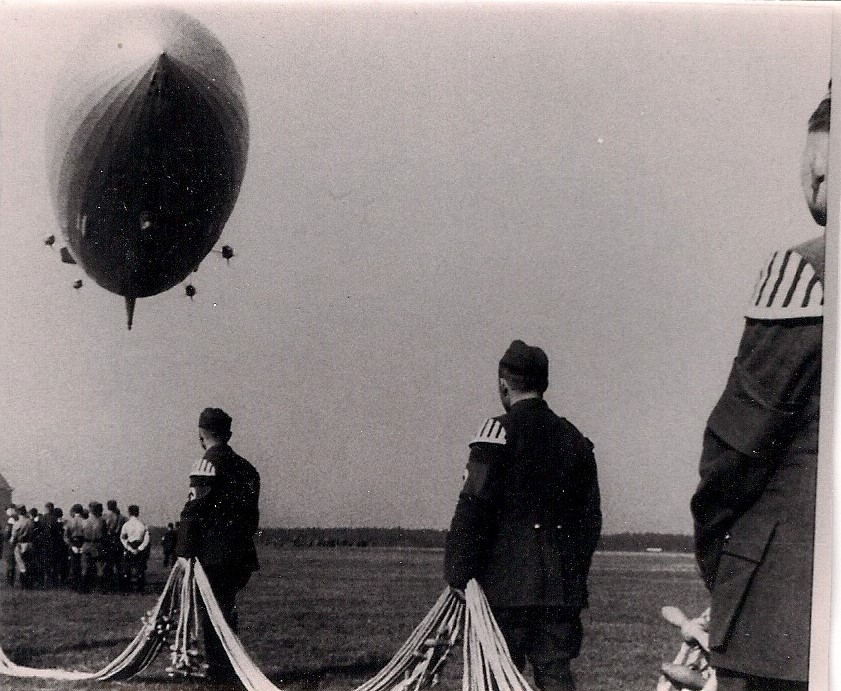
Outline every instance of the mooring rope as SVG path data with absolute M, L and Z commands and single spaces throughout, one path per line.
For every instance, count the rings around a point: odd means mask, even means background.
M 171 666 L 166 669 L 173 676 L 202 676 L 206 668 L 199 653 L 199 605 L 204 604 L 210 622 L 224 649 L 238 678 L 248 691 L 283 691 L 268 679 L 249 656 L 235 632 L 230 628 L 213 594 L 207 575 L 199 562 L 179 557 L 154 608 L 144 619 L 140 632 L 121 654 L 97 673 L 57 669 L 39 669 L 18 665 L 11 661 L 0 648 L 0 673 L 8 676 L 66 680 L 108 680 L 125 679 L 145 669 L 159 653 L 164 644 L 170 639 Z M 434 605 L 387 664 L 372 678 L 353 691 L 418 691 L 436 683 L 452 649 L 462 640 L 464 658 L 463 691 L 532 691 L 511 660 L 508 649 L 484 595 L 476 580 L 467 585 L 464 602 L 448 588 L 439 597 Z
M 141 629 L 129 645 L 113 660 L 97 672 L 76 671 L 53 668 L 34 668 L 16 664 L 0 649 L 0 674 L 16 677 L 50 679 L 71 681 L 80 680 L 110 680 L 125 679 L 142 671 L 157 655 L 171 629 L 171 618 L 178 603 L 174 593 L 182 581 L 185 567 L 184 563 L 178 563 L 171 571 L 163 590 L 154 607 L 143 619 Z

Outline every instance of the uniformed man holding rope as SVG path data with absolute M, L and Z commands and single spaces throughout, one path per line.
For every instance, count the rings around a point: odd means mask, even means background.
M 215 597 L 226 620 L 233 630 L 237 631 L 236 595 L 248 582 L 253 571 L 259 568 L 253 537 L 258 529 L 260 480 L 257 470 L 245 459 L 234 452 L 229 445 L 232 418 L 220 408 L 206 408 L 199 417 L 199 439 L 205 453 L 190 471 L 190 497 L 182 511 L 176 553 L 183 557 L 196 557 L 204 568 Z M 232 676 L 233 670 L 204 610 L 202 623 L 209 677 L 223 678 Z
M 551 411 L 543 397 L 548 385 L 548 359 L 544 351 L 516 339 L 499 362 L 498 379 L 500 397 L 506 414 L 486 420 L 471 443 L 467 472 L 446 543 L 445 576 L 450 586 L 460 591 L 474 577 L 482 587 L 506 641 L 514 663 L 522 669 L 527 659 L 531 662 L 537 686 L 543 691 L 571 691 L 576 688 L 569 661 L 578 655 L 582 640 L 581 609 L 587 606 L 587 576 L 601 530 L 600 495 L 592 443 L 568 421 Z

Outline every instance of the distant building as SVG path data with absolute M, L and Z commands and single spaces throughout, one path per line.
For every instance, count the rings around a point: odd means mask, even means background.
M 9 506 L 12 502 L 12 493 L 13 489 L 2 475 L 0 475 L 0 512 L 5 511 L 5 508 Z

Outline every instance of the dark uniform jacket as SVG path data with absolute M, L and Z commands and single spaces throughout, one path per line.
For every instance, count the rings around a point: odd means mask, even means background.
M 746 674 L 805 682 L 808 669 L 821 363 L 824 245 L 823 236 L 786 252 L 776 253 L 763 270 L 752 297 L 743 337 L 726 388 L 708 421 L 700 465 L 701 481 L 692 500 L 697 560 L 711 594 L 710 644 L 714 666 Z
M 507 414 L 487 420 L 470 446 L 467 474 L 447 538 L 445 557 L 445 579 L 454 587 L 463 588 L 470 578 L 478 579 L 491 605 L 501 607 L 538 606 L 564 606 L 579 608 L 587 605 L 587 575 L 601 529 L 600 498 L 592 443 L 569 422 L 553 413 L 543 399 L 533 398 L 514 403 Z
M 259 507 L 260 478 L 258 472 L 248 461 L 237 454 L 226 444 L 219 444 L 208 449 L 202 460 L 206 473 L 207 489 L 188 501 L 182 512 L 176 551 L 179 556 L 196 557 L 206 566 L 231 565 L 250 573 L 259 567 L 253 539 L 259 524 Z

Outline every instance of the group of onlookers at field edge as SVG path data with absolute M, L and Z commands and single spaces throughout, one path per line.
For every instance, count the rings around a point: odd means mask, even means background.
M 139 506 L 128 506 L 128 516 L 122 514 L 115 500 L 109 500 L 105 508 L 100 502 L 92 501 L 87 508 L 77 503 L 70 509 L 69 516 L 65 517 L 62 509 L 47 502 L 42 514 L 35 508 L 28 509 L 23 505 L 11 505 L 7 508 L 3 547 L 6 552 L 6 584 L 12 587 L 17 581 L 22 589 L 68 587 L 79 592 L 144 592 L 150 544 L 149 528 L 139 519 Z M 175 543 L 175 530 L 171 523 L 162 537 L 165 566 L 172 562 Z

